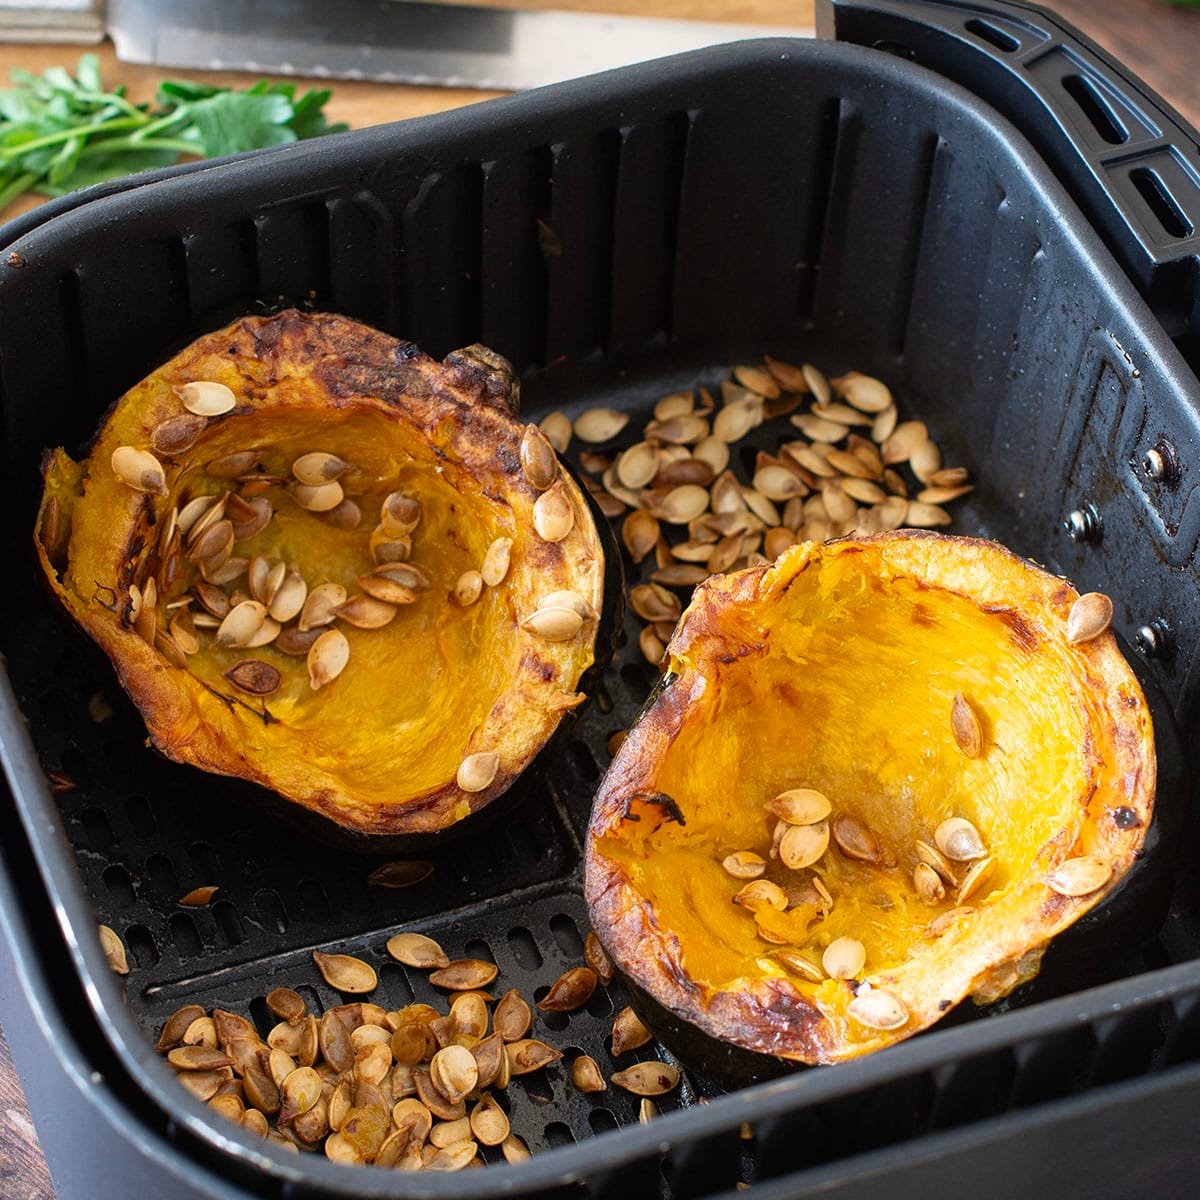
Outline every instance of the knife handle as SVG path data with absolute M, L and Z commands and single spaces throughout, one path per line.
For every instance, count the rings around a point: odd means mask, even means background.
M 1082 209 L 1171 336 L 1194 358 L 1200 338 L 1200 154 L 1197 131 L 1154 91 L 1058 15 L 1036 5 L 1013 0 L 817 0 L 817 29 L 821 36 L 878 48 L 905 57 L 957 82 L 993 106 L 1026 136 Z

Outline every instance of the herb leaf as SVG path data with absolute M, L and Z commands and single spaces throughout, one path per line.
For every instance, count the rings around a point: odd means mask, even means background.
M 73 77 L 64 67 L 51 67 L 39 76 L 16 68 L 11 73 L 13 87 L 0 91 L 0 210 L 26 190 L 56 195 L 133 172 L 174 164 L 184 154 L 206 157 L 233 154 L 346 130 L 345 124 L 330 124 L 322 111 L 331 93 L 327 90 L 308 91 L 297 99 L 295 85 L 262 80 L 245 89 L 218 88 L 208 84 L 166 80 L 160 85 L 154 106 L 130 104 L 122 87 L 105 90 L 95 54 L 82 56 Z

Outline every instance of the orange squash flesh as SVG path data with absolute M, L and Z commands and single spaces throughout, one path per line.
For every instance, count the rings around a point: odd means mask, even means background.
M 1155 775 L 1153 737 L 1145 701 L 1111 634 L 1069 646 L 1064 628 L 1075 590 L 992 543 L 910 531 L 792 548 L 774 564 L 711 580 L 699 588 L 669 647 L 671 679 L 623 744 L 597 796 L 587 847 L 587 892 L 595 927 L 619 966 L 660 1004 L 711 1035 L 745 1048 L 811 1064 L 848 1059 L 916 1033 L 968 994 L 992 1001 L 1035 973 L 1046 942 L 1103 898 L 1131 865 L 1150 821 Z M 790 871 L 770 855 L 776 819 L 763 805 L 779 793 L 799 786 L 824 792 L 837 813 L 860 818 L 880 842 L 878 863 L 855 861 L 833 845 L 810 870 Z M 958 906 L 953 889 L 932 906 L 920 900 L 912 879 L 917 838 L 933 844 L 936 827 L 948 817 L 965 817 L 977 827 L 996 865 L 986 887 L 934 936 L 929 923 Z M 738 850 L 755 852 L 770 863 L 764 877 L 794 891 L 789 911 L 757 914 L 731 901 L 745 881 L 728 875 L 721 860 Z M 797 951 L 819 970 L 824 949 L 839 936 L 857 939 L 866 949 L 866 966 L 856 979 L 811 982 L 777 955 Z M 1044 878 L 1058 862 L 1084 853 L 1112 864 L 1110 882 L 1090 895 L 1068 898 L 1051 891 Z M 846 1011 L 863 982 L 894 994 L 910 1014 L 899 1030 L 868 1029 Z M 982 721 L 985 753 L 968 759 L 953 738 L 950 715 L 956 693 L 964 694 Z M 1112 815 L 1117 808 L 1134 811 L 1137 827 L 1122 829 Z M 808 881 L 815 875 L 834 900 L 830 911 Z
M 520 470 L 519 450 L 524 429 L 509 410 L 516 383 L 506 369 L 459 352 L 440 365 L 406 344 L 339 316 L 289 312 L 266 318 L 247 318 L 201 339 L 128 392 L 111 411 L 86 462 L 75 464 L 62 449 L 49 456 L 37 547 L 51 587 L 74 617 L 112 659 L 159 749 L 174 759 L 254 781 L 356 833 L 394 835 L 441 832 L 499 796 L 545 744 L 565 712 L 583 700 L 575 685 L 593 660 L 594 619 L 568 642 L 544 642 L 520 626 L 547 592 L 572 589 L 597 612 L 601 605 L 605 557 L 585 501 L 568 475 L 558 472 L 576 522 L 563 542 L 546 543 L 534 531 L 531 511 L 539 494 Z M 339 480 L 363 512 L 361 526 L 347 531 L 298 505 L 281 482 L 267 487 L 275 514 L 263 531 L 234 545 L 234 555 L 297 564 L 310 589 L 320 582 L 340 583 L 356 595 L 356 579 L 374 567 L 370 541 L 384 498 L 396 490 L 418 498 L 422 508 L 410 559 L 431 582 L 382 629 L 362 629 L 337 621 L 350 646 L 349 664 L 335 680 L 314 691 L 304 660 L 269 645 L 252 650 L 223 648 L 202 631 L 201 650 L 180 667 L 138 636 L 128 620 L 129 584 L 159 570 L 153 545 L 166 512 L 197 496 L 255 487 L 208 473 L 207 463 L 247 448 L 257 453 L 256 473 L 290 479 L 293 461 L 309 451 L 329 451 L 353 465 Z M 147 448 L 158 423 L 185 412 L 173 386 L 198 379 L 225 383 L 238 398 L 234 411 L 211 419 L 195 445 L 163 460 L 170 495 L 149 497 L 126 486 L 108 464 L 117 445 Z M 450 600 L 458 576 L 480 567 L 489 546 L 500 536 L 513 539 L 507 577 L 467 607 Z M 247 657 L 278 668 L 281 686 L 262 700 L 236 690 L 224 673 Z M 480 751 L 499 754 L 500 768 L 487 789 L 468 793 L 456 784 L 462 758 Z M 167 605 L 195 586 L 197 569 L 182 554 L 176 576 L 158 595 L 158 629 L 168 625 Z

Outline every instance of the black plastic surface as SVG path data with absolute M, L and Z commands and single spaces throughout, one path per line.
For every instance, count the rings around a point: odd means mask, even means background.
M 309 963 L 309 950 L 334 944 L 375 956 L 397 928 L 432 928 L 452 949 L 495 955 L 515 985 L 544 987 L 573 955 L 582 923 L 577 845 L 610 734 L 630 721 L 654 676 L 629 638 L 556 769 L 505 828 L 437 850 L 430 883 L 392 894 L 368 891 L 361 858 L 319 850 L 245 805 L 239 785 L 166 763 L 144 749 L 142 727 L 98 652 L 67 627 L 36 585 L 29 547 L 41 447 L 86 439 L 106 406 L 178 344 L 252 304 L 305 299 L 413 338 L 435 355 L 477 339 L 510 356 L 522 372 L 526 415 L 609 403 L 644 417 L 654 399 L 763 352 L 881 374 L 981 486 L 958 512 L 957 530 L 985 533 L 1113 595 L 1122 634 L 1162 615 L 1175 633 L 1175 650 L 1149 669 L 1184 722 L 1194 719 L 1194 646 L 1186 634 L 1199 608 L 1190 563 L 1200 528 L 1191 480 L 1200 439 L 1200 389 L 1178 352 L 1033 150 L 989 108 L 912 64 L 855 47 L 773 41 L 728 47 L 407 124 L 311 143 L 93 200 L 21 235 L 0 254 L 0 370 L 10 583 L 0 641 L 28 730 L 0 688 L 0 746 L 14 799 L 3 811 L 5 871 L 22 882 L 7 920 L 17 956 L 43 945 L 25 992 L 46 1010 L 68 1012 L 74 1041 L 106 1064 L 93 1092 L 141 1165 L 155 1155 L 165 1182 L 190 1158 L 249 1194 L 470 1196 L 512 1189 L 558 1195 L 713 1195 L 747 1175 L 848 1195 L 875 1155 L 917 1159 L 947 1128 L 986 1141 L 998 1122 L 1075 1121 L 1108 1085 L 1126 1078 L 1176 1088 L 1166 1069 L 1200 1057 L 1200 899 L 1182 885 L 1158 936 L 1136 957 L 1099 963 L 1095 980 L 1065 973 L 1042 997 L 1111 979 L 1097 990 L 978 1016 L 966 1007 L 940 1028 L 867 1061 L 807 1072 L 695 1106 L 695 1078 L 678 1098 L 687 1110 L 600 1140 L 588 1135 L 633 1113 L 620 1096 L 581 1097 L 553 1070 L 549 1105 L 516 1086 L 517 1130 L 544 1152 L 522 1167 L 422 1180 L 295 1159 L 244 1139 L 184 1097 L 143 1036 L 186 998 L 246 1011 L 276 983 L 302 984 L 318 1006 L 334 1000 Z M 592 1052 L 607 1071 L 607 1014 L 599 998 L 551 1038 Z M 107 972 L 94 938 L 94 908 L 129 944 L 135 968 L 123 984 Z M 1149 437 L 1169 437 L 1179 453 L 1174 487 L 1150 487 L 1138 470 Z M 1103 539 L 1077 546 L 1060 533 L 1062 516 L 1086 498 L 1103 516 Z M 389 1004 L 424 987 L 395 965 L 381 972 Z M 202 882 L 222 886 L 211 909 L 183 910 L 172 901 Z M 974 1195 L 992 1194 L 989 1157 L 962 1154 Z M 77 790 L 51 798 L 38 762 L 75 778 Z M 1146 1174 L 1168 1184 L 1182 1159 L 1166 1146 Z M 114 715 L 98 722 L 88 702 L 102 690 Z

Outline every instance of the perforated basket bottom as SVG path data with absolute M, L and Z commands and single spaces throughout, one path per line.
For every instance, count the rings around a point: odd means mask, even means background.
M 146 747 L 144 723 L 117 685 L 109 662 L 46 603 L 26 612 L 8 639 L 9 669 L 44 766 L 67 775 L 75 787 L 59 796 L 63 824 L 99 918 L 119 932 L 129 949 L 128 1004 L 150 1037 L 175 1008 L 189 1001 L 251 1015 L 264 1035 L 273 1023 L 262 997 L 275 986 L 297 987 L 315 1013 L 344 999 L 322 982 L 309 951 L 334 948 L 363 956 L 377 967 L 381 986 L 368 998 L 391 1009 L 418 1000 L 445 1007 L 445 998 L 419 973 L 388 959 L 383 945 L 391 934 L 410 927 L 431 933 L 452 954 L 493 959 L 501 968 L 496 994 L 512 986 L 536 1001 L 562 970 L 580 963 L 586 915 L 581 893 L 580 848 L 592 795 L 607 763 L 609 736 L 630 725 L 658 675 L 637 649 L 641 621 L 627 612 L 623 642 L 587 704 L 569 742 L 542 778 L 519 781 L 526 795 L 511 816 L 424 854 L 434 867 L 431 878 L 402 891 L 370 888 L 366 876 L 381 860 L 317 844 L 259 809 L 253 787 L 170 763 Z M 565 1051 L 562 1064 L 513 1081 L 504 1099 L 516 1131 L 535 1152 L 638 1120 L 638 1101 L 613 1087 L 597 1095 L 580 1095 L 569 1082 L 569 1061 L 579 1051 L 593 1056 L 606 1076 L 637 1058 L 671 1056 L 655 1043 L 615 1064 L 608 1050 L 612 1014 L 628 1001 L 617 983 L 574 1014 L 537 1014 L 533 1033 Z M 653 400 L 686 382 L 676 376 L 553 404 L 569 412 L 599 402 L 634 411 L 615 447 L 636 441 Z M 737 448 L 739 474 L 748 480 L 757 448 L 773 450 L 794 432 L 785 417 L 759 429 Z M 996 536 L 1002 533 L 975 506 L 955 505 L 955 532 Z M 1056 981 L 1052 971 L 1005 1002 L 1004 1007 L 1078 987 L 1079 979 Z M 1159 942 L 1132 962 L 1106 965 L 1107 979 L 1135 973 L 1173 959 Z M 665 1110 L 717 1092 L 719 1085 L 693 1073 L 661 1106 Z M 177 899 L 202 884 L 220 887 L 212 904 L 184 909 Z M 980 1013 L 968 1003 L 947 1016 L 946 1024 L 976 1019 Z M 653 557 L 638 570 L 625 558 L 628 582 L 650 577 Z M 716 385 L 724 371 L 715 370 L 694 381 Z M 578 469 L 580 444 L 574 442 L 568 456 Z

